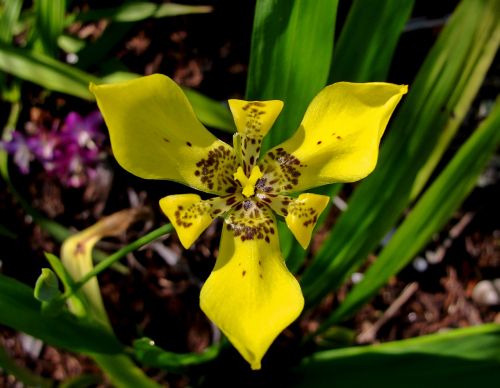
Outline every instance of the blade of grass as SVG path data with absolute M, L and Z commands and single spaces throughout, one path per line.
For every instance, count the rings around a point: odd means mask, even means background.
M 15 26 L 19 19 L 22 7 L 22 0 L 0 0 L 0 42 L 7 44 L 11 43 Z M 0 73 L 0 94 L 4 100 L 13 102 L 18 101 L 20 97 L 19 84 L 18 82 L 13 82 L 7 85 L 7 79 L 4 73 Z
M 212 99 L 192 89 L 183 87 L 183 90 L 192 105 L 196 115 L 200 121 L 213 128 L 221 130 L 225 132 L 232 133 L 236 132 L 234 121 L 226 103 L 223 103 Z
M 161 368 L 168 371 L 177 372 L 181 371 L 188 366 L 197 365 L 208 362 L 216 358 L 219 353 L 221 345 L 217 344 L 212 345 L 206 349 L 201 353 L 188 353 L 180 354 L 166 351 L 159 347 L 154 345 L 154 342 L 148 338 L 143 338 L 134 341 L 133 348 L 133 356 L 144 365 L 151 367 Z
M 461 329 L 378 345 L 355 347 L 319 352 L 304 360 L 292 376 L 291 387 L 358 387 L 373 386 L 378 381 L 384 387 L 403 387 L 407 388 L 436 387 L 449 387 L 464 388 L 474 386 L 487 387 L 500 378 L 500 325 L 496 323 Z
M 257 100 L 280 99 L 285 102 L 284 108 L 269 134 L 265 137 L 261 152 L 262 156 L 266 150 L 286 139 L 296 130 L 305 111 L 312 98 L 325 86 L 331 62 L 338 0 L 321 0 L 310 2 L 302 0 L 291 2 L 287 0 L 258 0 L 256 4 L 252 36 L 250 61 L 247 81 L 246 100 Z M 298 267 L 306 252 L 295 241 L 290 231 L 280 223 L 280 241 L 284 250 L 284 257 L 288 257 L 288 252 L 298 252 L 297 257 L 293 259 L 293 265 Z
M 47 89 L 64 93 L 89 100 L 94 98 L 88 88 L 89 82 L 100 83 L 104 82 L 92 75 L 41 54 L 32 53 L 26 50 L 10 47 L 0 43 L 0 69 L 6 72 L 39 85 Z M 186 93 L 198 116 L 206 125 L 233 133 L 234 129 L 234 124 L 228 109 L 224 105 L 197 92 L 185 89 Z M 114 81 L 134 78 L 140 75 L 130 73 L 114 78 Z
M 415 0 L 387 0 L 383 2 L 376 0 L 355 0 L 352 5 L 340 35 L 334 51 L 329 77 L 329 83 L 342 81 L 359 82 L 382 81 L 386 79 L 397 43 L 405 25 L 411 14 Z
M 296 130 L 309 103 L 312 99 L 326 83 L 332 55 L 337 6 L 338 0 L 297 1 L 281 0 L 257 0 L 252 37 L 250 63 L 247 81 L 246 98 L 252 100 L 281 99 L 286 103 L 273 129 L 266 137 L 263 146 L 263 151 L 283 141 Z
M 487 19 L 480 27 L 477 36 L 476 44 L 473 47 L 461 75 L 454 93 L 450 98 L 448 103 L 448 107 L 455 107 L 453 110 L 454 115 L 445 126 L 432 152 L 424 166 L 421 168 L 415 180 L 412 192 L 409 200 L 413 200 L 419 195 L 447 148 L 467 113 L 472 102 L 498 50 L 500 43 L 500 24 L 496 20 Z
M 128 2 L 117 7 L 100 9 L 89 9 L 88 11 L 79 13 L 69 20 L 84 22 L 96 21 L 102 19 L 106 19 L 113 22 L 135 22 L 150 18 L 159 18 L 193 14 L 200 14 L 212 12 L 212 6 L 196 6 L 173 3 L 169 3 L 159 4 L 151 2 Z
M 357 82 L 384 81 L 387 75 L 397 43 L 414 5 L 414 0 L 392 0 L 383 2 L 372 0 L 356 0 L 351 7 L 346 21 L 342 29 L 339 39 L 334 48 L 328 83 L 343 81 Z M 304 260 L 307 253 L 294 238 L 289 241 L 289 253 L 285 255 L 289 269 L 294 272 L 298 271 Z M 342 184 L 333 184 L 312 190 L 312 192 L 333 197 L 340 191 Z M 324 217 L 318 221 L 317 227 L 321 228 Z M 324 211 L 325 216 L 330 211 L 331 203 Z
M 67 312 L 62 311 L 56 316 L 49 316 L 41 312 L 41 303 L 33 297 L 33 289 L 16 280 L 0 274 L 0 323 L 38 338 L 48 343 L 70 350 L 88 354 L 92 352 L 103 353 L 116 353 L 121 351 L 122 347 L 113 335 L 102 327 L 84 320 L 80 320 Z
M 36 36 L 43 53 L 54 58 L 57 56 L 57 40 L 63 31 L 65 23 L 66 0 L 36 0 L 34 9 L 36 13 Z
M 79 97 L 90 101 L 93 97 L 88 88 L 89 82 L 97 82 L 97 78 L 89 74 L 44 55 L 13 47 L 0 43 L 0 69 L 5 72 L 20 78 L 37 84 L 47 89 L 60 92 Z
M 21 12 L 22 4 L 22 0 L 0 0 L 0 10 L 2 11 L 0 14 L 0 41 L 6 43 L 10 43 L 12 39 L 13 35 L 14 27 L 18 21 Z
M 460 4 L 431 51 L 410 89 L 408 97 L 402 106 L 383 145 L 378 166 L 374 173 L 358 186 L 349 202 L 349 207 L 341 216 L 312 263 L 305 272 L 302 279 L 303 291 L 310 306 L 316 303 L 325 295 L 339 286 L 349 273 L 355 269 L 378 244 L 398 219 L 408 204 L 414 180 L 420 169 L 425 163 L 438 140 L 441 131 L 449 120 L 458 119 L 453 113 L 456 107 L 448 104 L 457 93 L 461 94 L 469 83 L 480 83 L 479 77 L 470 77 L 461 84 L 457 84 L 474 48 L 483 25 L 488 24 L 493 31 L 497 26 L 494 22 L 500 3 L 493 1 L 482 1 L 464 0 Z
M 351 316 L 359 307 L 365 303 L 394 275 L 407 265 L 410 261 L 445 224 L 459 207 L 473 188 L 480 174 L 500 143 L 500 99 L 491 114 L 461 148 L 444 170 L 425 193 L 382 251 L 376 260 L 365 273 L 362 281 L 354 286 L 340 306 L 325 321 L 319 331 L 323 330 L 332 324 L 337 323 Z

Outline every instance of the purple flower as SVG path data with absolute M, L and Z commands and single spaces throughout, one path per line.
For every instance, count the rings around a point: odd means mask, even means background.
M 26 136 L 18 132 L 13 132 L 11 141 L 5 142 L 0 142 L 0 146 L 10 154 L 14 156 L 14 161 L 18 166 L 21 172 L 25 174 L 29 172 L 29 165 L 31 161 L 36 160 L 40 162 L 46 172 L 51 176 L 56 176 L 65 185 L 69 187 L 80 187 L 88 182 L 95 174 L 95 168 L 102 159 L 100 149 L 105 137 L 99 129 L 103 120 L 100 112 L 96 111 L 84 117 L 75 112 L 69 113 L 60 127 L 55 127 L 50 130 L 42 127 L 35 127 L 32 135 Z
M 34 160 L 35 156 L 27 140 L 23 134 L 14 130 L 11 134 L 11 138 L 10 141 L 0 141 L 0 148 L 2 148 L 9 154 L 13 155 L 14 161 L 18 166 L 21 173 L 25 174 L 29 173 L 29 165 L 32 160 Z
M 70 112 L 67 116 L 62 127 L 62 132 L 65 136 L 70 138 L 72 142 L 76 142 L 79 146 L 89 148 L 96 148 L 96 145 L 101 143 L 104 139 L 104 134 L 98 130 L 103 121 L 103 119 L 99 111 L 95 111 L 84 117 L 80 116 L 77 112 Z

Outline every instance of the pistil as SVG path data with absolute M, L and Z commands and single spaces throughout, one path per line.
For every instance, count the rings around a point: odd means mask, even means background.
M 263 175 L 258 166 L 253 167 L 249 177 L 246 176 L 241 165 L 233 175 L 234 179 L 238 180 L 242 187 L 242 193 L 246 198 L 253 196 L 255 193 L 255 184 Z

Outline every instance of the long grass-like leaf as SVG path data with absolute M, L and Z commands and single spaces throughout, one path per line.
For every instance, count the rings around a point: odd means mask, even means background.
M 220 344 L 215 344 L 209 347 L 203 353 L 186 353 L 182 354 L 166 351 L 155 345 L 151 339 L 147 338 L 142 338 L 134 341 L 134 356 L 143 364 L 147 366 L 161 368 L 170 371 L 177 372 L 188 366 L 202 364 L 212 360 L 218 356 L 220 349 Z
M 384 81 L 387 76 L 395 49 L 400 36 L 413 8 L 415 0 L 387 0 L 382 2 L 378 0 L 355 0 L 352 5 L 347 18 L 335 47 L 329 78 L 329 82 L 347 81 L 356 82 Z
M 41 313 L 41 304 L 33 296 L 33 289 L 7 276 L 0 275 L 0 323 L 7 326 L 41 339 L 46 342 L 69 350 L 87 353 L 117 353 L 121 351 L 122 347 L 113 335 L 102 327 L 77 318 L 67 312 L 61 311 L 56 317 Z
M 342 29 L 339 39 L 334 48 L 328 83 L 340 81 L 360 82 L 381 81 L 386 79 L 397 43 L 413 7 L 415 0 L 391 0 L 382 2 L 374 0 L 356 0 L 351 7 L 346 21 Z M 287 250 L 283 251 L 287 261 L 287 266 L 294 272 L 298 271 L 304 260 L 306 253 L 295 239 L 288 241 Z M 342 185 L 334 184 L 311 190 L 316 193 L 333 197 L 340 191 Z M 322 224 L 323 220 L 321 219 L 317 223 L 318 229 Z M 329 212 L 331 204 L 325 209 L 324 214 Z
M 64 93 L 89 100 L 94 98 L 87 88 L 90 82 L 99 83 L 106 82 L 90 74 L 44 55 L 13 47 L 0 43 L 0 69 L 6 72 L 39 85 L 47 89 Z M 230 132 L 234 132 L 234 123 L 226 106 L 197 92 L 184 89 L 194 109 L 201 121 L 211 127 Z M 115 81 L 119 79 L 131 79 L 140 75 L 127 73 L 114 78 Z M 111 76 L 106 79 L 112 80 Z
M 0 41 L 6 43 L 10 43 L 13 35 L 14 27 L 17 22 L 19 18 L 22 6 L 22 0 L 2 0 L 0 3 Z
M 326 83 L 331 62 L 337 6 L 338 0 L 316 0 L 313 5 L 307 0 L 292 1 L 286 0 L 257 0 L 252 38 L 250 64 L 247 82 L 246 99 L 251 100 L 282 99 L 285 105 L 272 131 L 266 136 L 263 148 L 277 144 L 294 133 L 310 101 Z
M 9 46 L 4 44 L 0 44 L 0 69 L 15 76 L 42 86 L 47 89 L 60 92 L 90 100 L 93 98 L 88 89 L 89 82 L 97 82 L 97 78 L 91 75 L 56 60 L 48 56 Z
M 71 20 L 84 22 L 95 21 L 101 19 L 107 19 L 114 22 L 135 22 L 149 18 L 159 18 L 183 15 L 208 13 L 212 11 L 212 6 L 198 6 L 170 3 L 159 4 L 151 2 L 129 2 L 113 8 L 97 9 L 90 10 L 79 13 Z
M 273 128 L 265 138 L 262 147 L 262 152 L 284 140 L 294 133 L 308 105 L 312 99 L 326 83 L 331 62 L 338 0 L 319 0 L 312 3 L 305 0 L 292 1 L 286 0 L 258 0 L 256 4 L 252 36 L 250 62 L 247 81 L 246 100 L 262 100 L 279 99 L 285 102 L 283 110 Z M 297 252 L 296 256 L 290 259 L 290 264 L 294 267 L 298 267 L 303 259 L 305 252 L 295 241 L 287 227 L 280 223 L 279 228 L 280 239 L 285 258 L 292 252 Z
M 317 388 L 336 387 L 379 387 L 398 388 L 445 387 L 468 388 L 473 386 L 486 387 L 496 383 L 500 378 L 500 324 L 490 324 L 476 327 L 453 330 L 448 332 L 424 336 L 417 338 L 391 342 L 379 345 L 346 348 L 317 353 L 305 360 L 291 377 L 290 387 L 313 387 Z
M 367 302 L 388 280 L 405 266 L 446 223 L 473 188 L 482 170 L 500 143 L 500 100 L 490 116 L 477 130 L 461 148 L 444 170 L 420 200 L 380 254 L 375 262 L 367 271 L 362 281 L 355 286 L 342 303 L 323 324 L 325 328 L 350 316 L 363 304 Z
M 484 42 L 477 38 L 486 23 L 493 32 L 498 26 L 494 22 L 500 3 L 493 0 L 476 1 L 472 0 L 463 0 L 457 9 L 428 56 L 415 81 L 410 87 L 410 92 L 392 126 L 383 146 L 378 166 L 374 173 L 359 186 L 350 200 L 348 209 L 339 219 L 336 225 L 313 262 L 308 268 L 302 279 L 303 290 L 310 305 L 315 303 L 328 292 L 337 288 L 351 271 L 356 268 L 377 245 L 383 237 L 397 221 L 408 204 L 415 178 L 438 142 L 439 135 L 450 119 L 460 120 L 454 113 L 457 101 L 452 97 L 463 92 L 470 83 L 480 83 L 484 73 L 478 77 L 473 73 L 460 83 L 464 68 L 477 44 Z
M 65 22 L 66 0 L 35 0 L 36 24 L 36 35 L 40 43 L 44 53 L 55 58 L 57 51 L 57 41 L 64 28 Z

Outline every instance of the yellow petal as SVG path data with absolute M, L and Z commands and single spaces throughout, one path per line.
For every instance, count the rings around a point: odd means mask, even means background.
M 235 184 L 231 177 L 236 168 L 234 151 L 230 146 L 214 137 L 197 119 L 190 104 L 179 86 L 168 77 L 157 74 L 120 83 L 103 85 L 90 84 L 90 89 L 95 95 L 99 106 L 109 130 L 113 152 L 120 165 L 133 174 L 146 179 L 165 179 L 177 181 L 203 191 L 218 194 L 226 194 L 234 191 Z
M 287 225 L 303 248 L 306 249 L 310 243 L 312 232 L 320 214 L 326 207 L 330 199 L 328 196 L 306 193 L 307 194 L 302 194 L 295 200 L 290 203 L 287 210 L 288 213 L 285 219 Z
M 241 194 L 233 194 L 223 197 L 216 197 L 203 201 L 199 195 L 193 194 L 180 194 L 178 195 L 172 195 L 162 198 L 159 203 L 161 209 L 171 222 L 174 227 L 183 246 L 188 249 L 201 234 L 211 223 L 214 217 L 222 215 L 242 200 Z
M 200 299 L 201 308 L 212 321 L 218 326 L 253 369 L 260 369 L 262 358 L 277 335 L 298 317 L 303 308 L 304 302 L 299 284 L 294 277 L 287 269 L 281 255 L 275 220 L 269 208 L 264 205 L 259 208 L 252 200 L 245 200 L 240 208 L 228 217 L 226 226 L 223 230 L 219 255 L 214 269 L 201 290 Z
M 106 236 L 117 236 L 124 232 L 133 222 L 144 216 L 144 209 L 136 208 L 138 209 L 126 209 L 105 217 L 90 227 L 71 236 L 64 241 L 61 247 L 61 260 L 64 266 L 74 281 L 78 281 L 86 274 L 93 269 L 92 250 L 95 244 L 101 239 Z M 111 327 L 109 323 L 100 292 L 98 282 L 96 276 L 87 282 L 82 288 L 81 293 L 87 303 L 86 307 L 81 306 L 77 298 L 72 297 L 68 300 L 69 306 L 72 312 L 78 315 L 90 315 L 101 322 L 107 327 Z
M 259 156 L 262 140 L 272 126 L 283 107 L 283 102 L 279 100 L 259 101 L 248 101 L 232 99 L 228 101 L 241 141 L 241 146 L 243 170 L 248 177 Z
M 364 178 L 374 169 L 377 161 L 379 144 L 390 117 L 401 98 L 407 91 L 407 86 L 384 83 L 369 83 L 361 84 L 341 82 L 326 87 L 316 96 L 309 106 L 298 130 L 291 138 L 268 152 L 260 165 L 266 181 L 275 181 L 274 192 L 292 192 L 335 182 L 352 182 Z
M 173 195 L 165 197 L 160 200 L 160 205 L 161 209 L 170 220 L 176 231 L 183 246 L 188 249 L 192 244 L 211 223 L 213 219 L 210 213 L 210 208 L 209 204 L 203 201 L 199 195 L 193 194 L 181 194 L 179 195 Z

